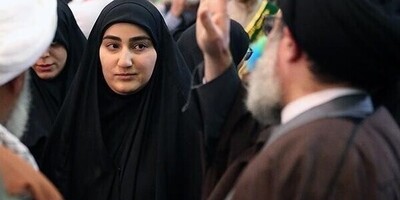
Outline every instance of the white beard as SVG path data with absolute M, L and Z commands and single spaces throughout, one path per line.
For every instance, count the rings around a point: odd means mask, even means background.
M 280 102 L 282 93 L 279 81 L 276 75 L 275 69 L 276 67 L 276 59 L 279 40 L 274 38 L 270 38 L 268 42 L 267 46 L 259 60 L 257 61 L 255 69 L 250 75 L 249 85 L 248 90 L 248 95 L 246 101 L 247 108 L 260 123 L 267 125 L 279 122 L 280 116 L 281 107 L 279 103 Z
M 30 107 L 31 99 L 30 81 L 30 76 L 29 72 L 26 72 L 25 75 L 24 85 L 20 95 L 19 96 L 16 104 L 12 111 L 12 112 L 9 118 L 5 124 L 5 127 L 12 133 L 19 138 L 24 134 L 28 120 Z

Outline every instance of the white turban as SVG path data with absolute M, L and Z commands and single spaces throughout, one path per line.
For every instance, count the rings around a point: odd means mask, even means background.
M 0 0 L 0 86 L 8 82 L 29 68 L 43 53 L 49 46 L 53 39 L 57 25 L 57 0 Z

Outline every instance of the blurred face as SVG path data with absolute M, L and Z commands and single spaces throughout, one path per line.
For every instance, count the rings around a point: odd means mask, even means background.
M 33 67 L 34 70 L 38 76 L 42 79 L 52 79 L 59 75 L 65 66 L 67 58 L 67 53 L 66 49 L 62 44 L 55 42 L 54 41 L 45 53 L 39 58 Z
M 276 73 L 278 48 L 281 36 L 281 33 L 273 30 L 269 36 L 268 35 L 269 39 L 262 56 L 257 62 L 255 70 L 250 74 L 250 77 L 248 91 L 248 96 L 246 100 L 246 104 L 248 109 L 258 121 L 266 125 L 269 124 L 274 123 L 279 121 L 280 107 L 280 103 L 282 92 L 280 85 L 280 80 Z
M 154 70 L 157 57 L 157 54 L 150 37 L 143 29 L 136 25 L 128 23 L 116 23 L 107 29 L 104 34 L 100 48 L 99 54 L 102 67 L 102 71 L 106 82 L 111 89 L 115 92 L 122 95 L 131 94 L 137 92 L 147 84 Z

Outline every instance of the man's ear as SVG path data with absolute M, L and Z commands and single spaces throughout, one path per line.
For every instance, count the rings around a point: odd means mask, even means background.
M 25 77 L 25 73 L 27 72 L 24 72 L 22 73 L 10 81 L 5 85 L 9 91 L 10 93 L 15 94 L 19 94 L 22 90 L 24 85 Z
M 283 48 L 281 52 L 283 52 L 288 60 L 290 62 L 294 62 L 301 58 L 303 53 L 294 39 L 294 38 L 291 32 L 288 27 L 283 27 L 282 33 L 281 48 Z

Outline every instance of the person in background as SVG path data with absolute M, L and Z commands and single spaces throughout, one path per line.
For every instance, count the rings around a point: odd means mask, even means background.
M 202 193 L 202 199 L 206 199 L 221 193 L 221 188 L 229 188 L 227 181 L 221 180 L 223 175 L 230 165 L 253 145 L 262 126 L 257 121 L 252 118 L 250 113 L 244 107 L 243 97 L 246 95 L 244 85 L 240 84 L 241 89 L 238 93 L 233 95 L 233 102 L 229 101 L 218 103 L 218 107 L 225 107 L 222 105 L 232 103 L 232 109 L 224 114 L 217 112 L 218 108 L 207 103 L 210 100 L 220 99 L 220 95 L 226 95 L 223 89 L 217 89 L 213 91 L 209 91 L 209 85 L 213 86 L 212 82 L 199 87 L 198 86 L 201 82 L 201 78 L 199 82 L 195 81 L 201 77 L 203 77 L 204 70 L 203 59 L 203 54 L 197 43 L 196 36 L 196 26 L 194 25 L 183 32 L 178 41 L 178 44 L 188 66 L 193 73 L 192 77 L 196 91 L 201 97 L 202 112 L 208 128 L 204 134 L 206 150 L 206 154 Z M 234 20 L 230 20 L 230 37 L 232 41 L 229 46 L 237 74 L 237 70 L 251 55 L 251 51 L 249 51 L 249 38 L 243 27 Z M 226 80 L 227 83 L 231 80 Z M 214 97 L 213 93 L 217 94 Z
M 79 28 L 72 13 L 67 5 L 63 1 L 58 1 L 57 7 L 58 21 L 56 33 L 52 43 L 31 68 L 30 71 L 32 91 L 32 105 L 29 114 L 29 118 L 26 130 L 21 140 L 29 149 L 40 166 L 42 153 L 48 137 L 52 129 L 53 123 L 68 91 L 73 78 L 78 68 L 81 57 L 83 53 L 86 41 L 85 37 Z
M 230 17 L 240 23 L 244 27 L 246 31 L 249 35 L 250 41 L 250 47 L 253 51 L 253 55 L 239 68 L 239 75 L 245 84 L 247 84 L 248 77 L 250 73 L 254 68 L 258 59 L 262 56 L 263 48 L 267 41 L 268 40 L 263 31 L 263 22 L 266 16 L 275 15 L 278 10 L 278 8 L 273 0 L 270 1 L 266 0 L 230 0 L 228 3 L 228 13 Z
M 238 72 L 229 49 L 230 43 L 230 39 L 229 35 L 230 29 L 229 17 L 227 7 L 228 1 L 218 1 L 205 0 L 200 3 L 196 25 L 196 36 L 198 44 L 203 54 L 204 62 L 197 73 L 201 76 L 196 80 L 192 87 L 196 89 L 194 97 L 198 99 L 199 105 L 204 123 L 205 165 L 205 170 L 201 199 L 224 199 L 232 188 L 241 172 L 265 142 L 268 135 L 264 130 L 274 123 L 276 123 L 276 116 L 271 115 L 270 120 L 263 123 L 257 122 L 245 107 L 243 97 L 246 96 L 246 90 L 242 80 L 238 77 Z M 236 39 L 231 42 L 236 43 Z
M 397 79 L 400 73 L 400 32 L 399 1 L 314 1 L 282 0 L 278 3 L 283 13 L 264 21 L 272 28 L 265 29 L 270 41 L 265 47 L 265 54 L 250 77 L 249 92 L 246 103 L 253 116 L 262 123 L 268 123 L 274 110 L 279 107 L 281 111 L 280 125 L 268 129 L 267 138 L 257 154 L 245 166 L 238 179 L 230 179 L 234 186 L 215 199 L 388 199 L 400 199 L 400 163 L 400 130 L 393 118 L 383 105 L 374 110 L 370 96 L 375 90 L 391 86 Z M 206 0 L 209 4 L 206 9 L 200 4 L 197 31 L 199 44 L 205 56 L 205 81 L 215 82 L 230 74 L 235 78 L 230 71 L 232 67 L 228 46 L 229 42 L 229 29 L 226 2 L 222 1 L 211 3 Z M 354 29 L 356 23 L 358 28 Z
M 152 1 L 163 15 L 166 23 L 169 29 L 175 40 L 178 40 L 180 36 L 186 29 L 194 24 L 196 20 L 196 15 L 199 2 L 198 0 L 169 0 L 165 1 Z
M 24 0 L 16 1 L 1 1 L 0 4 L 0 183 L 0 197 L 5 200 L 11 196 L 16 198 L 21 197 L 30 197 L 41 200 L 50 199 L 58 200 L 63 198 L 61 196 L 51 183 L 37 170 L 36 164 L 32 156 L 24 145 L 18 139 L 15 135 L 21 136 L 24 130 L 27 120 L 30 100 L 29 81 L 29 76 L 28 69 L 48 46 L 53 38 L 56 26 L 56 1 Z

